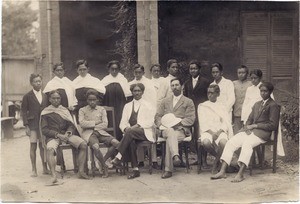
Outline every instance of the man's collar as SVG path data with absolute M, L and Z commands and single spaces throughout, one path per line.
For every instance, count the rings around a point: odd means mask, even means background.
M 41 90 L 37 91 L 33 89 L 33 92 L 36 94 L 41 93 Z
M 97 105 L 95 106 L 97 107 L 93 108 L 89 105 L 88 104 L 88 109 L 91 110 L 98 110 L 98 106 Z
M 183 94 L 181 93 L 179 96 L 175 96 L 173 93 L 173 97 L 176 98 L 180 99 Z

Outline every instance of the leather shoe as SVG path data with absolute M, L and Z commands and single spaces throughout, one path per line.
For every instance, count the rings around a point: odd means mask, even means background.
M 132 174 L 128 175 L 128 179 L 133 179 L 137 177 L 140 177 L 140 172 L 137 170 L 133 170 Z
M 173 165 L 175 166 L 179 166 L 181 163 L 181 161 L 178 155 L 175 155 L 173 158 Z
M 152 168 L 159 170 L 160 168 L 157 162 L 153 162 L 152 164 Z
M 164 179 L 166 179 L 172 177 L 172 172 L 166 171 L 162 174 L 161 178 Z
M 122 164 L 121 160 L 117 159 L 119 158 L 114 158 L 111 162 L 113 165 L 114 166 L 117 168 L 122 168 Z

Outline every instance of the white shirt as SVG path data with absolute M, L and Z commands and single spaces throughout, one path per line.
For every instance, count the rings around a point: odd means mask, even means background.
M 226 108 L 227 112 L 231 115 L 232 113 L 232 106 L 234 105 L 235 101 L 235 97 L 234 86 L 232 81 L 227 79 L 223 77 L 222 77 L 220 82 L 217 84 L 215 81 L 210 84 L 216 84 L 219 86 L 220 90 L 220 95 L 217 99 L 217 101 L 223 104 Z M 231 116 L 229 117 L 231 118 Z
M 192 77 L 192 85 L 194 89 L 198 81 L 199 76 L 195 78 Z
M 173 109 L 175 106 L 182 96 L 182 94 L 181 94 L 178 96 L 173 95 Z
M 40 104 L 42 103 L 42 94 L 41 90 L 39 91 L 37 91 L 33 89 L 33 91 L 36 97 Z
M 168 76 L 164 78 L 165 79 L 161 81 L 159 91 L 158 89 L 157 98 L 157 106 L 158 108 L 164 98 L 168 97 L 173 95 L 173 93 L 171 89 L 170 82 L 173 79 L 177 77 L 171 75 L 170 73 Z
M 134 110 L 136 113 L 139 109 L 141 104 L 140 100 L 137 100 L 133 99 L 134 109 Z

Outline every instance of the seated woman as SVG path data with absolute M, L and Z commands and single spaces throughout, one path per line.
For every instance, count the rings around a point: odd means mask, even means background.
M 115 115 L 116 125 L 119 126 L 121 119 L 124 106 L 126 104 L 127 98 L 131 96 L 131 91 L 130 93 L 129 85 L 127 80 L 120 72 L 121 67 L 119 62 L 115 60 L 109 62 L 107 66 L 109 71 L 109 75 L 105 76 L 101 81 L 105 87 L 106 88 L 106 92 L 103 99 L 103 105 L 107 106 L 114 107 L 115 112 L 114 110 Z M 116 138 L 120 141 L 122 138 L 122 132 L 118 127 L 117 130 L 117 134 Z
M 277 130 L 279 123 L 279 119 L 280 111 L 279 107 L 276 103 L 270 96 L 274 88 L 272 84 L 268 82 L 264 82 L 259 87 L 261 96 L 263 100 L 256 102 L 253 107 L 250 115 L 243 129 L 237 134 L 230 139 L 226 144 L 223 153 L 221 157 L 222 164 L 220 172 L 211 177 L 211 179 L 215 179 L 226 178 L 226 168 L 230 164 L 233 154 L 237 149 L 241 148 L 241 152 L 238 161 L 240 167 L 239 171 L 235 177 L 232 182 L 240 182 L 244 180 L 244 172 L 250 161 L 254 147 L 264 143 L 270 139 L 272 131 Z
M 57 183 L 57 178 L 55 170 L 56 165 L 55 154 L 56 156 L 58 146 L 63 142 L 68 143 L 79 150 L 78 160 L 79 168 L 78 177 L 84 179 L 90 179 L 85 173 L 84 168 L 86 160 L 86 152 L 87 144 L 82 138 L 78 136 L 78 132 L 73 119 L 70 113 L 66 108 L 61 105 L 61 96 L 57 90 L 54 90 L 49 93 L 49 100 L 51 105 L 47 107 L 42 111 L 41 116 L 41 130 L 42 134 L 46 137 L 47 155 L 47 161 L 51 171 L 52 176 L 51 185 Z
M 78 60 L 76 63 L 77 72 L 80 75 L 73 80 L 73 85 L 75 89 L 75 94 L 78 101 L 78 105 L 75 110 L 76 117 L 78 114 L 79 109 L 87 105 L 86 96 L 86 94 L 87 90 L 92 88 L 99 92 L 99 95 L 102 96 L 105 94 L 105 90 L 106 91 L 104 86 L 98 78 L 92 76 L 87 72 L 89 72 L 89 68 L 88 64 L 86 60 Z
M 60 93 L 61 99 L 61 105 L 67 108 L 71 111 L 73 111 L 75 106 L 77 105 L 77 100 L 75 96 L 75 91 L 71 80 L 64 76 L 65 72 L 65 70 L 62 62 L 55 64 L 53 67 L 54 78 L 52 79 L 47 83 L 43 92 L 47 94 L 48 96 L 51 91 L 56 90 Z
M 98 92 L 93 89 L 89 89 L 86 94 L 87 101 L 88 105 L 84 107 L 79 110 L 79 123 L 82 129 L 82 137 L 87 143 L 88 141 L 89 146 L 93 148 L 96 157 L 99 161 L 102 167 L 103 175 L 102 177 L 104 178 L 108 177 L 108 168 L 105 162 L 109 157 L 113 156 L 115 149 L 120 142 L 104 130 L 108 125 L 106 110 L 102 107 L 96 104 L 99 102 L 98 97 Z M 99 143 L 104 143 L 108 146 L 111 146 L 108 151 L 104 158 L 100 150 Z
M 153 129 L 155 112 L 151 105 L 146 101 L 142 99 L 145 88 L 143 84 L 139 83 L 130 85 L 130 89 L 133 95 L 134 100 L 126 104 L 124 108 L 120 125 L 120 129 L 125 133 L 117 148 L 118 153 L 112 162 L 116 167 L 120 167 L 122 157 L 124 156 L 128 148 L 130 148 L 131 154 L 131 162 L 133 169 L 133 173 L 128 176 L 128 179 L 132 179 L 140 176 L 137 159 L 137 147 L 136 143 L 143 141 L 149 141 L 154 142 Z

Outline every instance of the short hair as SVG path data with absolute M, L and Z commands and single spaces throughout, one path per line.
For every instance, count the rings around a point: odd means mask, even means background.
M 53 90 L 49 92 L 49 97 L 50 97 L 55 93 L 59 94 L 59 96 L 61 96 L 58 90 L 56 89 Z
M 86 100 L 87 99 L 89 95 L 93 95 L 97 97 L 98 99 L 99 97 L 99 96 L 98 92 L 94 89 L 88 89 L 85 95 L 86 96 Z
M 259 88 L 264 87 L 266 87 L 270 92 L 271 94 L 273 92 L 274 88 L 273 84 L 269 82 L 262 82 L 260 86 L 259 87 Z
M 223 67 L 221 63 L 215 62 L 217 63 L 213 63 L 211 66 L 211 71 L 213 67 L 217 67 L 221 73 L 222 71 L 223 73 Z
M 145 88 L 144 84 L 140 83 L 133 83 L 135 84 L 131 84 L 130 87 L 130 91 L 133 92 L 133 90 L 135 87 L 139 87 L 142 91 L 143 93 L 145 89 Z
M 180 85 L 182 86 L 183 85 L 183 81 L 179 78 L 173 78 L 172 80 L 171 78 L 170 84 L 174 81 L 179 81 Z
M 53 70 L 54 72 L 57 68 L 57 67 L 61 66 L 64 70 L 63 64 L 64 63 L 60 62 L 53 65 Z
M 262 71 L 259 69 L 253 69 L 252 71 L 251 69 L 250 76 L 253 74 L 254 74 L 260 78 L 261 79 L 263 75 Z
M 76 66 L 77 70 L 80 65 L 84 65 L 88 68 L 89 68 L 87 60 L 83 59 L 79 59 L 81 60 L 77 60 L 76 62 Z
M 170 67 L 173 63 L 177 63 L 178 64 L 177 60 L 175 59 L 169 59 L 167 62 L 167 68 L 171 68 Z
M 121 69 L 121 65 L 119 61 L 117 60 L 113 60 L 107 63 L 107 67 L 108 69 L 113 65 L 117 65 L 119 69 Z
M 220 87 L 216 84 L 212 84 L 210 85 L 209 85 L 208 89 L 211 88 L 213 88 L 216 93 L 220 93 Z
M 249 73 L 249 70 L 247 66 L 245 65 L 241 65 L 236 69 L 238 70 L 239 69 L 243 69 L 241 68 L 245 69 L 247 74 Z
M 143 66 L 139 64 L 135 64 L 133 68 L 133 70 L 139 69 L 140 68 L 144 73 L 144 66 Z
M 29 80 L 31 84 L 35 78 L 40 77 L 42 80 L 42 76 L 39 74 L 32 73 L 32 75 L 31 73 Z
M 194 60 L 196 59 L 192 60 L 189 62 L 189 68 L 190 66 L 190 65 L 194 64 L 198 67 L 199 71 L 201 69 L 201 65 L 198 60 Z
M 161 69 L 161 65 L 159 64 L 153 64 L 152 66 L 151 64 L 150 71 L 151 73 L 153 69 L 155 67 L 159 67 L 159 69 Z

